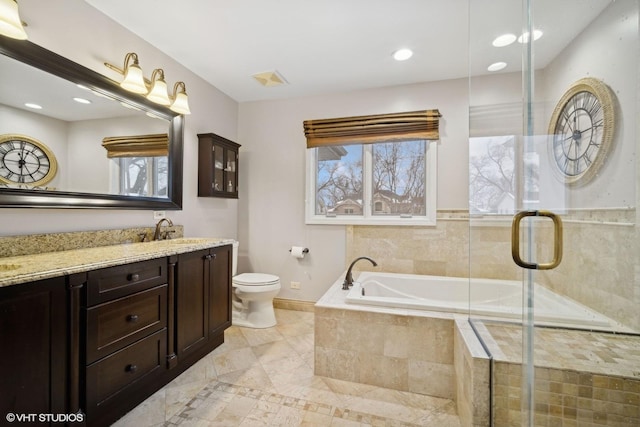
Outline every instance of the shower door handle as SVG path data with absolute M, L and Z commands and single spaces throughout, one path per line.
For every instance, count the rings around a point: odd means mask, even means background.
M 548 270 L 556 268 L 560 263 L 562 259 L 563 240 L 562 242 L 563 229 L 562 222 L 559 216 L 550 211 L 538 210 L 532 211 L 523 211 L 516 214 L 513 219 L 512 226 L 512 257 L 515 263 L 519 266 L 527 269 Z M 554 228 L 554 256 L 552 262 L 539 264 L 526 262 L 521 259 L 520 254 L 520 223 L 522 219 L 531 216 L 542 216 L 550 218 L 553 222 Z

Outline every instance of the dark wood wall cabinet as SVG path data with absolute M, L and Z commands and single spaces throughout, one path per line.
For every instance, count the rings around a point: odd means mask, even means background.
M 240 145 L 218 135 L 211 133 L 197 134 L 199 140 L 198 163 L 198 197 L 211 197 L 238 198 L 238 157 Z
M 231 244 L 187 253 L 90 271 L 85 273 L 0 288 L 0 341 L 4 350 L 0 357 L 0 376 L 3 386 L 0 395 L 0 413 L 32 414 L 49 413 L 58 414 L 83 413 L 86 425 L 99 426 L 111 424 L 218 346 L 224 342 L 224 332 L 231 324 Z

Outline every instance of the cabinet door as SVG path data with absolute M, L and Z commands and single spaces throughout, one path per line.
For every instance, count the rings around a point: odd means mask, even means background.
M 213 197 L 238 198 L 238 154 L 240 145 L 218 135 L 208 133 L 206 134 L 198 134 L 199 143 L 198 174 L 198 197 Z
M 232 247 L 230 245 L 214 248 L 213 251 L 214 256 L 211 262 L 210 274 L 209 315 L 209 332 L 210 336 L 218 335 L 223 333 L 225 329 L 231 326 L 231 277 Z
M 52 279 L 0 288 L 0 381 L 1 385 L 0 400 L 0 413 L 3 419 L 7 413 L 21 414 L 66 413 L 67 379 L 67 308 L 65 277 Z
M 181 357 L 192 353 L 206 343 L 208 336 L 208 314 L 209 292 L 208 280 L 209 276 L 209 249 L 195 252 L 178 255 L 177 270 L 176 297 L 176 334 L 177 356 Z

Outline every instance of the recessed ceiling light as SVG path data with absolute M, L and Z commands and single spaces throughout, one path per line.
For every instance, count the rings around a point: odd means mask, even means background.
M 36 109 L 42 109 L 42 106 L 39 105 L 34 103 L 25 103 L 24 105 L 29 108 Z
M 507 63 L 503 62 L 497 62 L 488 66 L 487 70 L 490 71 L 498 71 L 504 69 L 507 65 Z
M 507 46 L 511 44 L 516 41 L 517 37 L 513 34 L 509 33 L 508 34 L 504 34 L 497 37 L 491 44 L 495 47 L 502 47 Z
M 403 61 L 409 59 L 413 54 L 413 52 L 409 49 L 405 48 L 397 50 L 393 54 L 393 58 L 398 61 Z
M 521 43 L 528 43 L 530 38 L 530 36 L 529 32 L 525 32 L 519 37 L 518 38 L 518 42 Z M 533 34 L 534 36 L 534 41 L 537 40 L 542 37 L 543 33 L 541 30 L 534 30 Z
M 79 103 L 84 104 L 89 104 L 92 102 L 88 100 L 83 98 L 75 97 L 74 96 L 73 100 Z

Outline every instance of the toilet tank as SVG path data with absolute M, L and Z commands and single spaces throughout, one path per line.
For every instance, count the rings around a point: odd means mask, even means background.
M 232 277 L 237 275 L 237 269 L 238 251 L 239 243 L 238 241 L 234 241 L 233 245 L 232 254 Z

